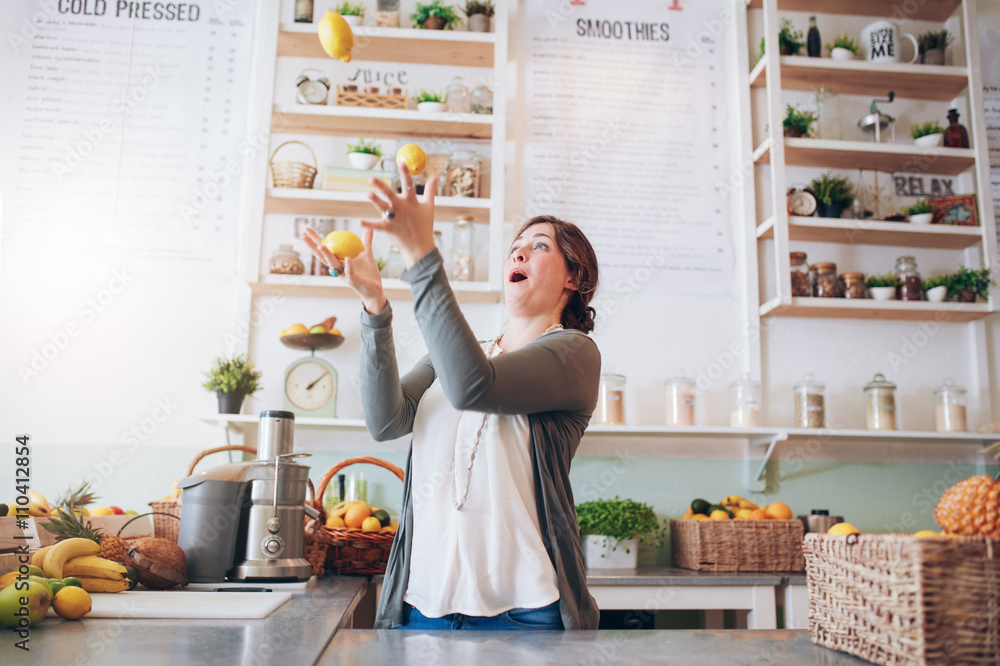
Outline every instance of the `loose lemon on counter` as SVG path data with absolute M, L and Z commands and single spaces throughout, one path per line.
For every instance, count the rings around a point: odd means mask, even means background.
M 860 530 L 851 524 L 850 523 L 842 522 L 843 523 L 838 523 L 830 527 L 827 534 L 832 535 L 846 536 L 852 534 L 860 534 Z
M 342 16 L 338 13 L 328 10 L 320 20 L 318 26 L 318 37 L 325 52 L 332 58 L 338 59 L 344 62 L 350 62 L 354 43 L 354 35 L 350 26 Z
M 937 537 L 941 537 L 945 535 L 931 530 L 922 530 L 913 534 L 914 537 L 918 538 Z
M 712 520 L 729 520 L 730 516 L 728 512 L 724 510 L 720 509 L 716 509 L 710 514 L 709 518 Z
M 85 615 L 91 611 L 92 607 L 92 602 L 90 594 L 85 590 L 79 587 L 67 586 L 57 592 L 52 602 L 52 607 L 59 616 L 65 619 L 77 619 Z
M 792 518 L 792 512 L 786 503 L 779 502 L 775 502 L 767 506 L 765 510 L 766 513 L 769 518 L 783 520 L 787 520 Z
M 352 232 L 344 230 L 338 230 L 332 232 L 325 237 L 322 244 L 328 248 L 330 252 L 342 260 L 349 258 L 353 259 L 360 255 L 364 250 L 364 246 L 361 238 Z
M 396 158 L 397 164 L 405 163 L 411 175 L 417 175 L 423 172 L 426 167 L 427 161 L 427 156 L 425 151 L 417 144 L 411 143 L 401 147 L 397 153 Z

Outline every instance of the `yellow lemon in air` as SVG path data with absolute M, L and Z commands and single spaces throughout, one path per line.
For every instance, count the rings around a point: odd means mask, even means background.
M 860 534 L 860 530 L 851 524 L 850 523 L 842 522 L 843 523 L 838 523 L 830 527 L 827 533 L 830 535 L 841 535 L 841 536 L 853 534 Z
M 330 233 L 324 238 L 323 243 L 331 252 L 340 259 L 350 258 L 354 259 L 364 251 L 364 246 L 360 237 L 352 232 L 344 230 L 338 230 Z
M 410 143 L 401 147 L 397 153 L 396 158 L 397 165 L 405 163 L 411 175 L 416 175 L 423 172 L 427 163 L 427 156 L 424 150 L 418 144 Z
M 351 54 L 354 44 L 354 37 L 351 27 L 340 14 L 332 11 L 327 11 L 319 22 L 318 29 L 318 37 L 323 48 L 330 57 L 347 62 L 351 61 Z

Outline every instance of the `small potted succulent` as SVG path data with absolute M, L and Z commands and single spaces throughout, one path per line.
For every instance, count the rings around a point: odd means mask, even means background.
M 219 406 L 220 413 L 227 414 L 239 414 L 244 398 L 256 392 L 260 387 L 261 373 L 255 369 L 253 363 L 245 356 L 239 355 L 231 359 L 219 356 L 210 370 L 205 373 L 206 379 L 202 386 L 207 390 L 216 392 Z
M 433 0 L 429 3 L 417 3 L 415 9 L 410 18 L 416 28 L 440 30 L 445 29 L 453 29 L 460 19 L 454 8 L 450 6 L 442 5 L 440 0 Z
M 943 145 L 944 129 L 937 120 L 914 125 L 911 129 L 910 135 L 916 145 L 927 147 L 934 147 Z
M 655 546 L 660 546 L 665 528 L 650 506 L 627 499 L 623 500 L 616 497 L 612 500 L 598 500 L 586 502 L 576 506 L 577 519 L 584 547 L 587 568 L 635 568 L 637 564 L 638 541 Z
M 903 212 L 908 216 L 910 224 L 930 224 L 933 218 L 933 213 L 925 199 L 920 199 L 911 205 L 902 207 Z
M 357 169 L 372 169 L 376 164 L 382 155 L 382 151 L 379 145 L 373 140 L 367 141 L 362 138 L 357 143 L 347 143 L 347 156 L 352 166 Z
M 817 201 L 817 213 L 818 217 L 835 218 L 840 218 L 844 209 L 854 201 L 854 191 L 852 185 L 847 177 L 834 176 L 831 172 L 823 173 L 820 178 L 813 179 L 809 185 Z
M 920 34 L 917 38 L 918 47 L 922 64 L 935 65 L 945 65 L 945 51 L 947 47 L 954 39 L 953 35 L 946 29 L 928 31 Z
M 805 45 L 805 41 L 803 41 L 803 31 L 795 29 L 790 20 L 782 18 L 780 25 L 778 39 L 779 37 L 779 51 L 780 55 L 796 55 Z M 763 57 L 765 53 L 765 41 L 763 37 L 760 42 L 759 53 L 759 57 Z
M 872 275 L 867 278 L 865 282 L 872 299 L 882 301 L 895 300 L 897 288 L 900 284 L 899 278 L 893 273 L 888 273 L 881 275 Z
M 495 10 L 492 0 L 466 0 L 463 11 L 467 17 L 467 30 L 473 32 L 490 32 L 491 17 L 493 17 Z
M 996 282 L 990 277 L 990 272 L 988 268 L 980 269 L 970 269 L 962 265 L 959 271 L 949 276 L 948 289 L 948 297 L 955 297 L 959 302 L 974 303 L 978 297 L 986 301 L 989 297 L 989 290 L 991 286 L 995 286 Z
M 334 12 L 340 14 L 349 25 L 354 26 L 358 26 L 362 25 L 365 13 L 365 8 L 364 3 L 353 4 L 349 2 L 344 2 L 334 8 Z
M 789 104 L 787 106 L 786 115 L 783 121 L 783 135 L 786 137 L 802 137 L 808 135 L 812 124 L 817 120 L 816 116 L 813 112 L 801 109 Z
M 433 91 L 421 90 L 414 96 L 414 100 L 417 106 L 417 111 L 430 112 L 442 112 L 446 110 L 445 97 L 444 93 Z
M 923 281 L 923 287 L 925 294 L 926 300 L 930 302 L 942 302 L 946 300 L 948 293 L 950 281 L 949 275 L 931 277 Z
M 850 37 L 846 34 L 836 37 L 832 42 L 825 45 L 833 60 L 853 60 L 860 52 L 860 46 L 858 42 Z

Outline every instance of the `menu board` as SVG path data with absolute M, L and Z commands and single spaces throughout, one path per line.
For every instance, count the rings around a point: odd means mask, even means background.
M 733 8 L 718 2 L 661 2 L 594 0 L 572 6 L 558 0 L 525 2 L 524 64 L 525 112 L 523 217 L 551 213 L 580 225 L 597 251 L 602 273 L 603 297 L 620 298 L 634 293 L 721 294 L 731 291 L 734 265 L 728 206 L 717 190 L 724 181 L 728 163 L 725 114 L 724 18 Z
M 994 215 L 996 226 L 998 248 L 1000 248 L 1000 32 L 991 30 L 980 30 L 981 67 L 984 87 L 984 116 L 988 144 Z M 1000 251 L 996 260 L 1000 264 Z
M 0 61 L 0 79 L 4 97 L 0 117 L 4 130 L 0 145 L 0 190 L 5 248 L 64 250 L 93 255 L 113 254 L 136 274 L 226 277 L 234 274 L 241 175 L 252 156 L 244 137 L 253 19 L 253 2 L 119 2 L 99 0 L 6 1 L 0 7 L 0 23 L 5 29 L 6 53 Z

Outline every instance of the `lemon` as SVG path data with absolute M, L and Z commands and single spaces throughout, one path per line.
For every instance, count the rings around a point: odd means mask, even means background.
M 397 164 L 405 163 L 411 175 L 416 175 L 423 172 L 427 163 L 427 156 L 424 150 L 417 144 L 410 143 L 401 147 L 397 153 L 396 158 Z
M 68 586 L 58 591 L 52 602 L 52 606 L 57 614 L 61 617 L 67 619 L 77 619 L 85 615 L 91 611 L 92 607 L 92 603 L 90 595 L 87 591 L 79 587 Z
M 700 514 L 694 514 L 691 518 L 691 520 L 708 520 L 709 516 L 702 514 L 698 513 Z
M 361 527 L 362 531 L 369 532 L 377 532 L 381 530 L 382 526 L 378 518 L 374 516 L 369 516 L 363 520 Z
M 724 510 L 720 509 L 716 509 L 710 514 L 709 518 L 712 520 L 729 520 L 730 516 L 728 512 Z
M 324 238 L 323 243 L 335 256 L 342 260 L 349 258 L 353 259 L 360 255 L 364 250 L 364 246 L 361 238 L 352 232 L 343 230 L 338 230 L 330 233 Z
M 916 532 L 913 536 L 918 538 L 933 537 L 939 537 L 944 536 L 937 532 L 930 530 L 923 530 Z
M 860 530 L 851 524 L 850 523 L 842 522 L 843 523 L 838 523 L 830 527 L 827 534 L 832 535 L 839 535 L 843 536 L 853 534 L 860 534 Z
M 329 528 L 345 528 L 346 526 L 343 517 L 339 516 L 330 515 L 327 519 L 325 526 Z
M 340 14 L 328 10 L 321 19 L 318 26 L 318 37 L 323 48 L 330 57 L 346 62 L 351 62 L 351 54 L 354 44 L 354 37 L 351 27 Z
M 309 329 L 302 324 L 294 324 L 282 332 L 281 337 L 288 335 L 304 334 L 309 332 Z

